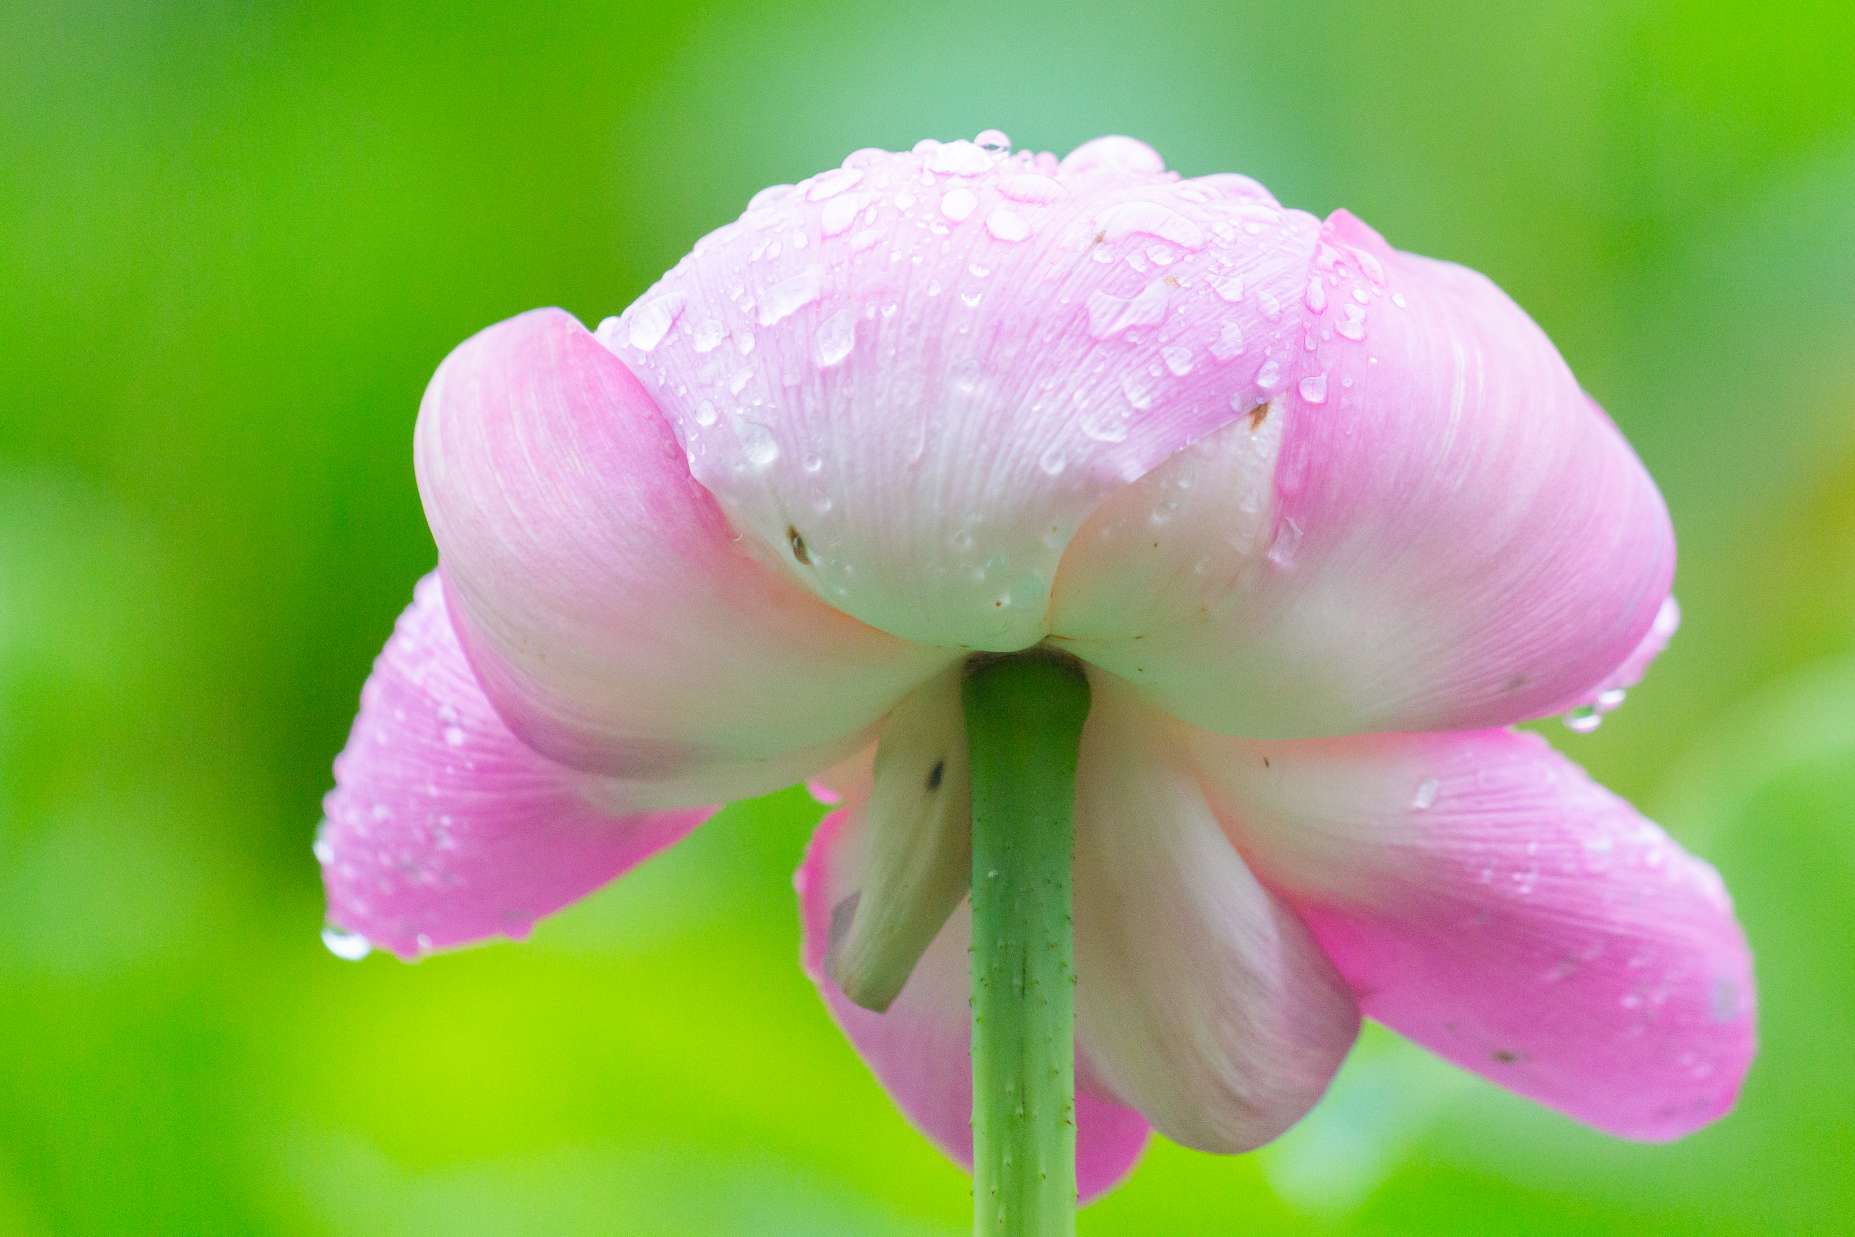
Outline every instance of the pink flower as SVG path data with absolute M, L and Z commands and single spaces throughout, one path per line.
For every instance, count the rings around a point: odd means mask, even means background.
M 440 556 L 369 679 L 318 843 L 333 923 L 405 957 L 527 928 L 681 837 L 723 802 L 813 776 L 841 797 L 798 872 L 807 965 L 835 1016 L 911 1118 L 954 1157 L 970 1156 L 965 893 L 970 855 L 960 673 L 969 654 L 1049 644 L 1085 661 L 1094 691 L 1078 782 L 1075 880 L 1080 1182 L 1087 1197 L 1124 1175 L 1152 1127 L 1195 1148 L 1241 1152 L 1281 1134 L 1322 1095 L 1366 1014 L 1496 1083 L 1618 1136 L 1673 1139 L 1728 1110 L 1753 1052 L 1752 976 L 1746 946 L 1715 872 L 1514 722 L 1615 701 L 1673 629 L 1671 525 L 1650 477 L 1538 328 L 1479 274 L 1396 251 L 1345 211 L 1318 221 L 1238 175 L 1178 179 L 1141 143 L 1107 137 L 1059 159 L 967 142 L 859 154 L 798 186 L 767 189 L 622 315 L 590 333 L 559 310 L 534 311 L 473 336 L 439 367 L 419 412 L 416 470 Z

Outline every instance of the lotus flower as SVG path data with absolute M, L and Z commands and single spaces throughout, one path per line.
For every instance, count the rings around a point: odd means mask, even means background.
M 1368 1015 L 1464 1068 L 1599 1129 L 1632 1139 L 1673 1139 L 1726 1112 L 1753 1054 L 1752 974 L 1742 934 L 1715 872 L 1515 722 L 1612 705 L 1673 630 L 1671 524 L 1651 478 L 1536 325 L 1483 276 L 1397 251 L 1344 210 L 1319 221 L 1234 174 L 1181 179 L 1138 141 L 1101 138 L 1058 160 L 987 136 L 899 153 L 863 151 L 804 183 L 765 190 L 620 316 L 590 332 L 561 310 L 537 310 L 484 330 L 444 360 L 424 397 L 415 438 L 419 487 L 439 553 L 368 681 L 317 844 L 340 949 L 376 944 L 404 956 L 510 935 L 672 844 L 727 801 L 807 779 L 835 800 L 798 872 L 806 967 L 835 1017 L 910 1118 L 954 1158 L 971 1157 L 967 957 L 971 814 L 960 675 L 974 656 L 1044 647 L 1080 660 L 1093 692 L 1077 773 L 1074 871 L 1078 1174 L 1085 1198 L 1123 1177 L 1153 1128 L 1194 1148 L 1237 1153 L 1276 1138 L 1317 1102 Z

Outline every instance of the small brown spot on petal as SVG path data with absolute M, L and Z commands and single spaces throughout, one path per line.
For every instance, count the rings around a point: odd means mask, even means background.
M 786 531 L 790 548 L 795 559 L 801 564 L 810 566 L 811 558 L 804 539 L 795 526 L 789 525 Z
M 1496 1050 L 1491 1055 L 1492 1060 L 1498 1063 L 1505 1064 L 1517 1063 L 1521 1058 L 1519 1053 L 1508 1050 Z
M 1093 239 L 1095 244 L 1100 244 L 1104 243 L 1106 239 L 1105 230 L 1096 233 Z
M 1269 414 L 1271 405 L 1264 403 L 1252 408 L 1248 414 L 1249 423 L 1253 432 L 1259 430 Z

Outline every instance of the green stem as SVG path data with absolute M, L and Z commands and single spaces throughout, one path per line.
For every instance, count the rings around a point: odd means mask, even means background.
M 977 664 L 964 683 L 963 697 L 970 755 L 972 798 L 972 954 L 975 1237 L 1068 1237 L 1075 1232 L 1074 977 L 1072 939 L 1073 810 L 1079 742 L 1089 705 L 1088 681 L 1074 661 L 1031 652 Z

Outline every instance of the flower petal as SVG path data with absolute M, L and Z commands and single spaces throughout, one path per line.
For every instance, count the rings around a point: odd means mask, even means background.
M 421 408 L 416 444 L 419 480 L 461 637 L 488 694 L 518 736 L 553 759 L 591 771 L 665 783 L 668 801 L 734 798 L 787 784 L 849 752 L 893 703 L 951 656 L 904 645 L 826 606 L 747 550 L 706 491 L 692 479 L 671 429 L 625 367 L 562 311 L 542 309 L 490 328 L 463 344 L 439 367 Z M 796 539 L 781 552 L 805 556 Z
M 875 756 L 873 782 L 861 804 L 859 833 L 862 881 L 833 911 L 826 969 L 841 990 L 857 1004 L 880 1013 L 894 1001 L 920 959 L 968 892 L 972 865 L 970 777 L 961 693 L 962 669 L 956 666 L 911 695 L 886 720 Z
M 1295 914 L 1260 886 L 1218 825 L 1189 766 L 1177 760 L 1165 724 L 1104 683 L 1099 686 L 1084 737 L 1078 776 L 1075 909 L 1078 982 L 1078 1037 L 1107 1087 L 1175 1141 L 1210 1152 L 1241 1152 L 1271 1141 L 1300 1119 L 1324 1092 L 1356 1037 L 1360 1019 L 1352 996 Z
M 1372 1016 L 1467 1069 L 1613 1134 L 1650 1141 L 1678 1137 L 1720 1116 L 1731 1106 L 1754 1051 L 1753 982 L 1747 947 L 1718 875 L 1533 735 L 1491 731 L 1271 744 L 1244 743 L 1197 733 L 1191 741 L 1221 815 L 1265 879 L 1292 900 Z
M 1671 526 L 1657 490 L 1621 435 L 1583 393 L 1543 332 L 1489 281 L 1462 268 L 1396 252 L 1344 212 L 1326 223 L 1299 310 L 1296 357 L 1277 397 L 1214 442 L 1184 453 L 1101 505 L 1065 555 L 1052 623 L 1068 649 L 1145 687 L 1168 711 L 1219 732 L 1271 738 L 1478 727 L 1538 717 L 1590 694 L 1640 646 L 1667 596 L 1674 562 Z
M 1180 182 L 1141 144 L 1113 138 L 1084 147 L 1067 160 L 929 142 L 904 155 L 866 150 L 800 185 L 762 192 L 741 220 L 714 232 L 642 299 L 598 331 L 657 398 L 690 453 L 693 471 L 742 531 L 776 547 L 796 528 L 810 551 L 810 569 L 794 575 L 831 603 L 882 629 L 925 643 L 995 650 L 1026 648 L 1046 634 L 1049 593 L 1062 547 L 1102 497 L 1250 409 L 1301 344 L 1292 305 L 1306 283 L 1318 222 L 1282 208 L 1242 177 Z
M 876 1013 L 850 1002 L 824 969 L 834 909 L 862 885 L 861 808 L 855 806 L 830 813 L 820 825 L 794 881 L 800 900 L 803 933 L 802 960 L 831 1013 L 910 1120 L 951 1158 L 970 1168 L 972 1158 L 969 969 L 970 909 L 963 903 L 948 920 L 886 1012 Z M 1121 1182 L 1145 1146 L 1148 1128 L 1141 1116 L 1110 1098 L 1092 1078 L 1087 1061 L 1077 1059 L 1077 1171 L 1080 1200 L 1086 1202 Z
M 628 812 L 628 787 L 559 767 L 521 744 L 502 723 L 477 685 L 448 620 L 443 591 L 435 574 L 422 579 L 362 692 L 362 705 L 346 747 L 335 763 L 336 787 L 325 799 L 326 821 L 317 839 L 331 923 L 407 958 L 493 936 L 524 937 L 536 919 L 574 901 L 682 837 L 715 811 L 708 807 Z

